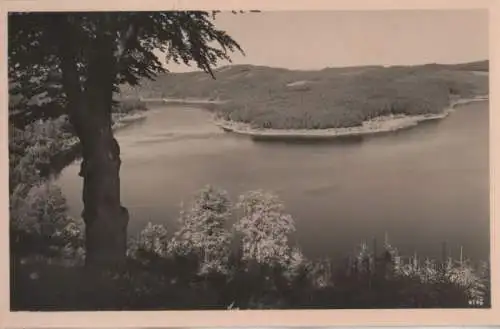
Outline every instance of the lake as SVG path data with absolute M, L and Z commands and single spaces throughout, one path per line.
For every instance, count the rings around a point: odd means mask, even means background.
M 181 202 L 189 202 L 194 193 L 207 183 L 227 190 L 233 199 L 243 192 L 256 189 L 270 190 L 278 194 L 296 221 L 297 232 L 294 238 L 299 243 L 306 255 L 314 258 L 326 256 L 335 257 L 344 256 L 365 241 L 371 244 L 373 237 L 382 243 L 386 232 L 392 242 L 402 253 L 409 254 L 416 252 L 421 256 L 440 257 L 442 243 L 446 242 L 452 254 L 458 257 L 462 245 L 465 258 L 487 260 L 489 256 L 489 185 L 488 102 L 478 102 L 459 107 L 447 119 L 421 124 L 414 128 L 384 135 L 320 144 L 254 142 L 246 138 L 225 133 L 210 122 L 210 114 L 200 109 L 174 106 L 152 108 L 147 119 L 116 133 L 122 152 L 122 201 L 129 209 L 131 217 L 129 232 L 134 235 L 148 222 L 165 223 L 170 232 L 175 231 Z M 64 170 L 58 182 L 66 196 L 73 216 L 80 216 L 82 179 L 78 176 L 78 165 L 74 164 Z

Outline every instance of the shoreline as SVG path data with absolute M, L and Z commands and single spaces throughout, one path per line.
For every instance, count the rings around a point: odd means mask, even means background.
M 117 113 L 113 119 L 114 121 L 112 128 L 113 132 L 115 132 L 120 129 L 124 128 L 130 125 L 135 122 L 145 120 L 147 117 L 147 111 L 141 111 L 137 112 L 134 112 L 121 115 Z
M 75 161 L 80 157 L 81 150 L 81 146 L 80 141 L 78 137 L 73 137 L 65 142 L 65 147 L 55 157 L 52 161 L 54 166 L 53 170 L 56 172 L 62 171 L 65 167 L 69 165 Z M 114 122 L 112 126 L 113 132 L 125 128 L 138 121 L 146 120 L 147 116 L 147 111 L 142 112 L 135 112 L 129 113 L 122 115 L 115 115 Z
M 135 122 L 144 120 L 148 117 L 146 111 L 142 112 L 136 112 L 128 114 L 120 115 L 115 115 L 115 118 L 112 119 L 115 121 L 112 126 L 113 133 L 121 129 L 127 127 Z M 62 151 L 63 152 L 69 151 L 80 143 L 78 137 L 73 137 L 67 141 L 66 146 Z
M 192 105 L 223 104 L 229 102 L 228 100 L 216 100 L 207 99 L 185 98 L 145 98 L 139 97 L 139 101 L 146 103 L 151 102 L 156 103 L 160 103 L 168 105 Z
M 220 119 L 213 119 L 213 123 L 226 132 L 234 134 L 247 136 L 253 139 L 273 139 L 277 138 L 310 139 L 326 139 L 344 137 L 370 135 L 382 133 L 392 132 L 413 127 L 424 121 L 437 120 L 446 118 L 457 106 L 464 105 L 469 103 L 489 100 L 489 96 L 485 95 L 472 98 L 467 98 L 461 99 L 451 102 L 448 108 L 444 109 L 442 113 L 434 114 L 426 114 L 410 116 L 402 114 L 398 115 L 381 116 L 364 122 L 361 126 L 336 128 L 316 129 L 283 129 L 261 128 L 251 128 L 250 124 Z

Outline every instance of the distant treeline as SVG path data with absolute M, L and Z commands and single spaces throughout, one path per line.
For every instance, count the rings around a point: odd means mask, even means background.
M 66 113 L 64 102 L 61 100 L 59 101 L 49 98 L 42 100 L 28 99 L 18 94 L 14 95 L 10 94 L 9 97 L 9 123 L 18 128 L 22 129 L 26 126 L 29 125 L 38 120 L 56 120 Z M 147 104 L 136 98 L 119 98 L 114 101 L 113 106 L 113 114 L 126 114 L 134 112 L 147 111 L 148 109 Z M 67 129 L 71 129 L 68 124 Z
M 318 71 L 296 71 L 274 68 L 245 65 L 224 67 L 216 71 L 214 80 L 200 72 L 169 74 L 161 76 L 155 81 L 145 81 L 140 88 L 123 88 L 122 93 L 129 96 L 191 98 L 231 100 L 218 108 L 219 114 L 224 119 L 247 123 L 255 127 L 280 129 L 291 128 L 305 128 L 314 129 L 358 126 L 364 121 L 377 116 L 395 114 L 405 114 L 409 115 L 441 112 L 448 105 L 451 97 L 469 97 L 482 94 L 488 94 L 488 77 L 477 72 L 488 72 L 488 61 L 451 65 L 432 64 L 417 66 L 399 66 L 389 67 L 375 66 L 336 68 L 328 68 Z
M 485 72 L 489 72 L 489 62 L 488 60 L 484 60 L 482 61 L 478 61 L 466 63 L 448 65 L 436 64 L 429 64 L 426 66 L 433 66 L 436 68 L 446 69 L 453 70 L 468 71 Z

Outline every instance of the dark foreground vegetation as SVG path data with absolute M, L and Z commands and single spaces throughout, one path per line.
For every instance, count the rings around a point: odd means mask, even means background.
M 408 115 L 441 113 L 449 104 L 453 98 L 464 98 L 488 94 L 488 76 L 477 72 L 488 72 L 488 61 L 454 65 L 444 65 L 434 64 L 418 66 L 404 66 L 386 67 L 376 66 L 341 68 L 328 68 L 318 71 L 301 71 L 246 65 L 224 67 L 215 71 L 216 80 L 212 80 L 201 72 L 160 75 L 155 81 L 146 81 L 140 87 L 134 88 L 123 87 L 123 92 L 128 95 L 151 97 L 193 98 L 229 100 L 226 104 L 217 107 L 218 114 L 224 119 L 248 123 L 257 128 L 294 129 L 304 128 L 313 129 L 347 127 L 358 126 L 364 121 L 377 116 L 396 114 L 404 114 Z
M 472 263 L 463 259 L 454 260 L 445 255 L 441 260 L 418 259 L 418 255 L 403 257 L 387 240 L 377 247 L 363 243 L 353 255 L 346 255 L 345 262 L 333 263 L 328 258 L 316 260 L 307 259 L 298 246 L 291 243 L 290 237 L 294 232 L 294 221 L 276 196 L 264 191 L 249 191 L 233 202 L 224 191 L 208 186 L 199 191 L 179 216 L 180 228 L 172 233 L 167 226 L 149 224 L 136 237 L 129 239 L 126 268 L 118 272 L 96 272 L 84 267 L 84 221 L 68 217 L 65 198 L 44 169 L 63 146 L 69 135 L 55 134 L 57 125 L 40 122 L 34 125 L 38 132 L 10 135 L 11 287 L 11 306 L 13 310 L 72 310 L 127 309 L 131 310 L 172 309 L 335 308 L 450 308 L 489 307 L 489 263 Z

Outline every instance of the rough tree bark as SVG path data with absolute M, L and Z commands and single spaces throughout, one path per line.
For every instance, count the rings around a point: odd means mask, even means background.
M 83 117 L 84 127 L 81 139 L 86 140 L 83 144 L 83 160 L 81 174 L 84 180 L 83 202 L 85 206 L 83 216 L 86 226 L 86 265 L 108 268 L 119 267 L 124 264 L 126 255 L 126 246 L 127 228 L 129 217 L 127 209 L 121 205 L 120 196 L 120 169 L 121 163 L 119 146 L 113 135 L 111 115 L 114 83 L 116 78 L 117 60 L 114 54 L 114 38 L 105 34 L 97 36 L 96 47 L 92 52 L 89 62 L 85 93 L 88 114 Z
M 117 60 L 113 52 L 114 45 L 111 37 L 103 34 L 97 37 L 95 46 L 88 58 L 88 67 L 86 79 L 83 87 L 77 68 L 77 57 L 72 46 L 71 24 L 67 24 L 66 29 L 64 46 L 61 52 L 61 66 L 63 77 L 63 84 L 67 98 L 68 114 L 82 145 L 82 161 L 80 175 L 83 179 L 83 190 L 82 197 L 84 208 L 82 214 L 85 224 L 86 266 L 99 269 L 118 269 L 124 264 L 126 256 L 126 246 L 127 228 L 129 217 L 127 209 L 122 206 L 120 200 L 120 179 L 119 175 L 121 163 L 119 146 L 113 135 L 111 116 L 113 89 L 116 74 Z
M 128 211 L 120 204 L 120 180 L 119 173 L 121 164 L 118 144 L 113 136 L 110 125 L 105 117 L 92 117 L 94 127 L 80 137 L 86 140 L 83 147 L 83 160 L 80 174 L 84 180 L 83 196 L 84 209 L 82 216 L 85 222 L 86 248 L 86 265 L 104 268 L 115 268 L 124 264 L 126 252 L 126 241 L 128 218 Z M 93 109 L 99 108 L 99 104 L 93 103 Z

